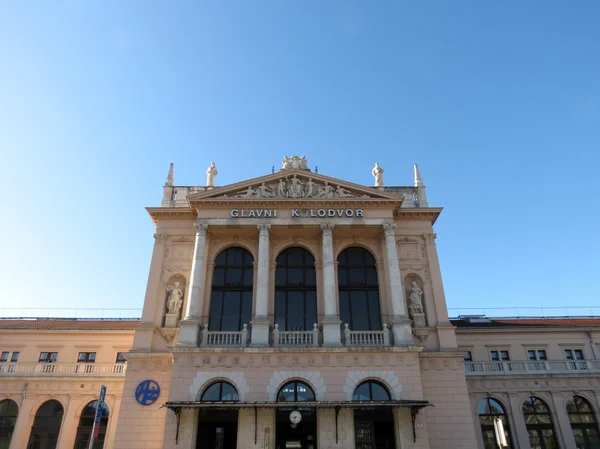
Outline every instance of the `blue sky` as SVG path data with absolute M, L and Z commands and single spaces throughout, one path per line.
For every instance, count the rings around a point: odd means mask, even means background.
M 370 168 L 378 160 L 386 171 L 386 185 L 412 184 L 412 163 L 419 162 L 430 204 L 446 208 L 435 229 L 449 307 L 598 306 L 600 238 L 596 229 L 599 216 L 600 70 L 600 2 L 506 1 L 355 2 L 323 1 L 161 2 L 0 2 L 0 155 L 4 204 L 0 230 L 3 241 L 0 261 L 1 307 L 141 307 L 153 243 L 153 225 L 143 207 L 158 205 L 169 163 L 174 161 L 177 185 L 204 184 L 206 168 L 213 159 L 219 168 L 218 184 L 222 185 L 269 173 L 285 154 L 306 154 L 311 166 L 318 165 L 320 173 L 371 185 Z

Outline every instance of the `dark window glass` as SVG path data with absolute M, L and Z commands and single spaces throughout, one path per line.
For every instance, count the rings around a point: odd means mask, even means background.
M 93 425 L 98 401 L 89 402 L 82 412 L 77 430 L 76 439 L 74 449 L 88 449 L 90 437 L 92 433 Z M 109 417 L 109 411 L 108 407 L 104 402 L 102 409 L 102 416 L 100 422 L 98 437 L 94 439 L 93 449 L 103 449 Z
M 202 394 L 201 401 L 207 402 L 218 401 L 239 401 L 239 397 L 236 389 L 230 383 L 226 382 L 215 382 L 205 389 L 204 393 Z
M 4 362 L 8 361 L 8 360 L 10 353 L 11 352 L 2 352 L 0 356 L 0 362 Z
M 43 362 L 48 363 L 56 362 L 58 356 L 58 352 L 41 352 L 40 355 L 39 362 Z
M 500 350 L 502 351 L 490 351 L 490 353 L 492 361 L 510 361 L 510 359 L 509 352 L 505 350 Z
M 593 408 L 587 400 L 580 396 L 573 396 L 567 403 L 566 407 L 574 437 L 576 441 L 578 449 L 595 449 L 600 448 L 600 435 Z
M 537 397 L 529 397 L 523 403 L 522 410 L 529 436 L 531 448 L 552 449 L 558 449 L 558 444 L 555 435 L 551 415 L 546 403 Z
M 13 401 L 8 399 L 0 402 L 0 448 L 5 449 L 9 448 L 18 414 L 18 405 Z
M 504 409 L 499 402 L 492 398 L 485 398 L 479 402 L 477 409 L 484 442 L 484 449 L 497 449 L 497 444 L 495 435 L 494 424 L 494 419 L 500 419 L 503 425 L 506 439 L 509 448 L 512 447 L 508 423 Z
M 38 409 L 32 426 L 28 445 L 27 449 L 56 449 L 58 438 L 62 422 L 64 409 L 61 404 L 55 400 L 51 400 L 46 402 Z
M 373 381 L 367 381 L 360 384 L 355 390 L 353 397 L 353 401 L 387 401 L 391 399 L 390 395 L 387 389 L 381 384 L 377 382 Z
M 347 323 L 350 330 L 382 330 L 378 277 L 375 260 L 371 253 L 364 248 L 356 247 L 350 247 L 343 250 L 338 257 L 338 285 L 340 301 L 340 315 L 343 325 Z
M 245 249 L 238 247 L 232 247 L 223 251 L 216 257 L 213 275 L 209 319 L 209 330 L 216 331 L 238 332 L 242 330 L 244 324 L 249 324 L 252 312 L 252 296 L 254 271 L 252 255 Z
M 124 363 L 126 362 L 125 353 L 123 353 L 119 352 L 118 354 L 117 352 L 116 363 Z
M 316 276 L 313 256 L 305 249 L 297 247 L 292 247 L 281 252 L 277 258 L 275 296 L 275 321 L 280 331 L 299 331 L 312 330 L 314 325 L 317 321 L 316 292 Z
M 78 356 L 78 362 L 83 363 L 93 363 L 95 362 L 96 354 L 95 352 L 80 352 Z
M 17 362 L 19 358 L 20 352 L 13 352 L 11 356 L 11 362 Z
M 293 381 L 284 385 L 280 390 L 277 396 L 277 401 L 280 402 L 308 402 L 306 401 L 314 402 L 316 399 L 315 395 L 312 389 L 306 384 L 302 382 L 298 381 Z
M 464 358 L 464 361 L 467 362 L 473 362 L 472 355 L 471 351 L 466 351 Z

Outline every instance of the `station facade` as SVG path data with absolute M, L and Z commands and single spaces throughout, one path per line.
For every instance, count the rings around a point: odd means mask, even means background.
M 451 320 L 448 316 L 433 227 L 442 209 L 429 206 L 424 184 L 415 165 L 413 186 L 384 186 L 382 167 L 374 167 L 375 187 L 368 187 L 309 171 L 303 158 L 292 157 L 275 173 L 223 187 L 213 186 L 217 168 L 212 163 L 207 172 L 207 186 L 175 186 L 172 166 L 164 187 L 162 205 L 147 209 L 157 228 L 142 316 L 139 321 L 36 321 L 4 320 L 0 326 L 3 362 L 0 366 L 0 415 L 8 426 L 0 426 L 0 448 L 83 448 L 95 391 L 109 382 L 100 447 L 120 449 L 141 448 L 231 449 L 344 448 L 368 449 L 433 448 L 490 449 L 496 446 L 492 420 L 503 421 L 509 448 L 600 448 L 597 426 L 600 394 L 598 350 L 600 319 L 529 320 L 468 317 Z M 47 355 L 45 360 L 29 361 L 40 350 Z

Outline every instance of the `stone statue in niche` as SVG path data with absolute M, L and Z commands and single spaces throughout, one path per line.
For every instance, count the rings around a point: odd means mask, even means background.
M 375 178 L 375 187 L 379 187 L 383 186 L 383 176 L 384 172 L 383 168 L 380 167 L 378 162 L 376 162 L 374 167 L 372 170 L 372 174 Z
M 211 162 L 211 164 L 209 168 L 208 168 L 206 172 L 207 176 L 207 180 L 206 185 L 208 187 L 214 187 L 214 185 L 215 177 L 218 175 L 218 171 L 216 167 L 215 162 Z
M 423 314 L 423 308 L 421 299 L 423 294 L 422 289 L 418 286 L 417 282 L 414 281 L 411 283 L 409 296 L 410 302 L 409 308 L 411 312 L 411 315 L 419 314 Z
M 179 317 L 180 313 L 183 303 L 183 290 L 181 287 L 179 282 L 174 282 L 173 286 L 167 286 L 166 290 L 168 294 L 167 305 L 167 313 L 165 319 L 165 327 L 176 327 Z

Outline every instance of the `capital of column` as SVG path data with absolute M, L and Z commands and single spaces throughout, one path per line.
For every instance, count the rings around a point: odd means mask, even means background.
M 386 237 L 390 236 L 394 236 L 396 225 L 395 223 L 385 223 L 381 226 L 383 226 L 384 232 Z
M 196 220 L 195 225 L 196 233 L 200 235 L 206 235 L 209 225 L 205 222 L 198 220 Z
M 269 264 L 271 270 L 275 270 L 277 267 L 277 262 L 270 262 L 270 266 Z
M 262 237 L 263 236 L 269 236 L 271 228 L 271 225 L 269 224 L 258 224 L 257 227 L 259 231 L 259 235 Z
M 158 233 L 156 233 L 152 235 L 157 242 L 164 242 L 168 238 L 168 234 Z
M 330 223 L 325 223 L 320 225 L 321 228 L 323 236 L 331 236 L 334 226 L 334 224 Z

